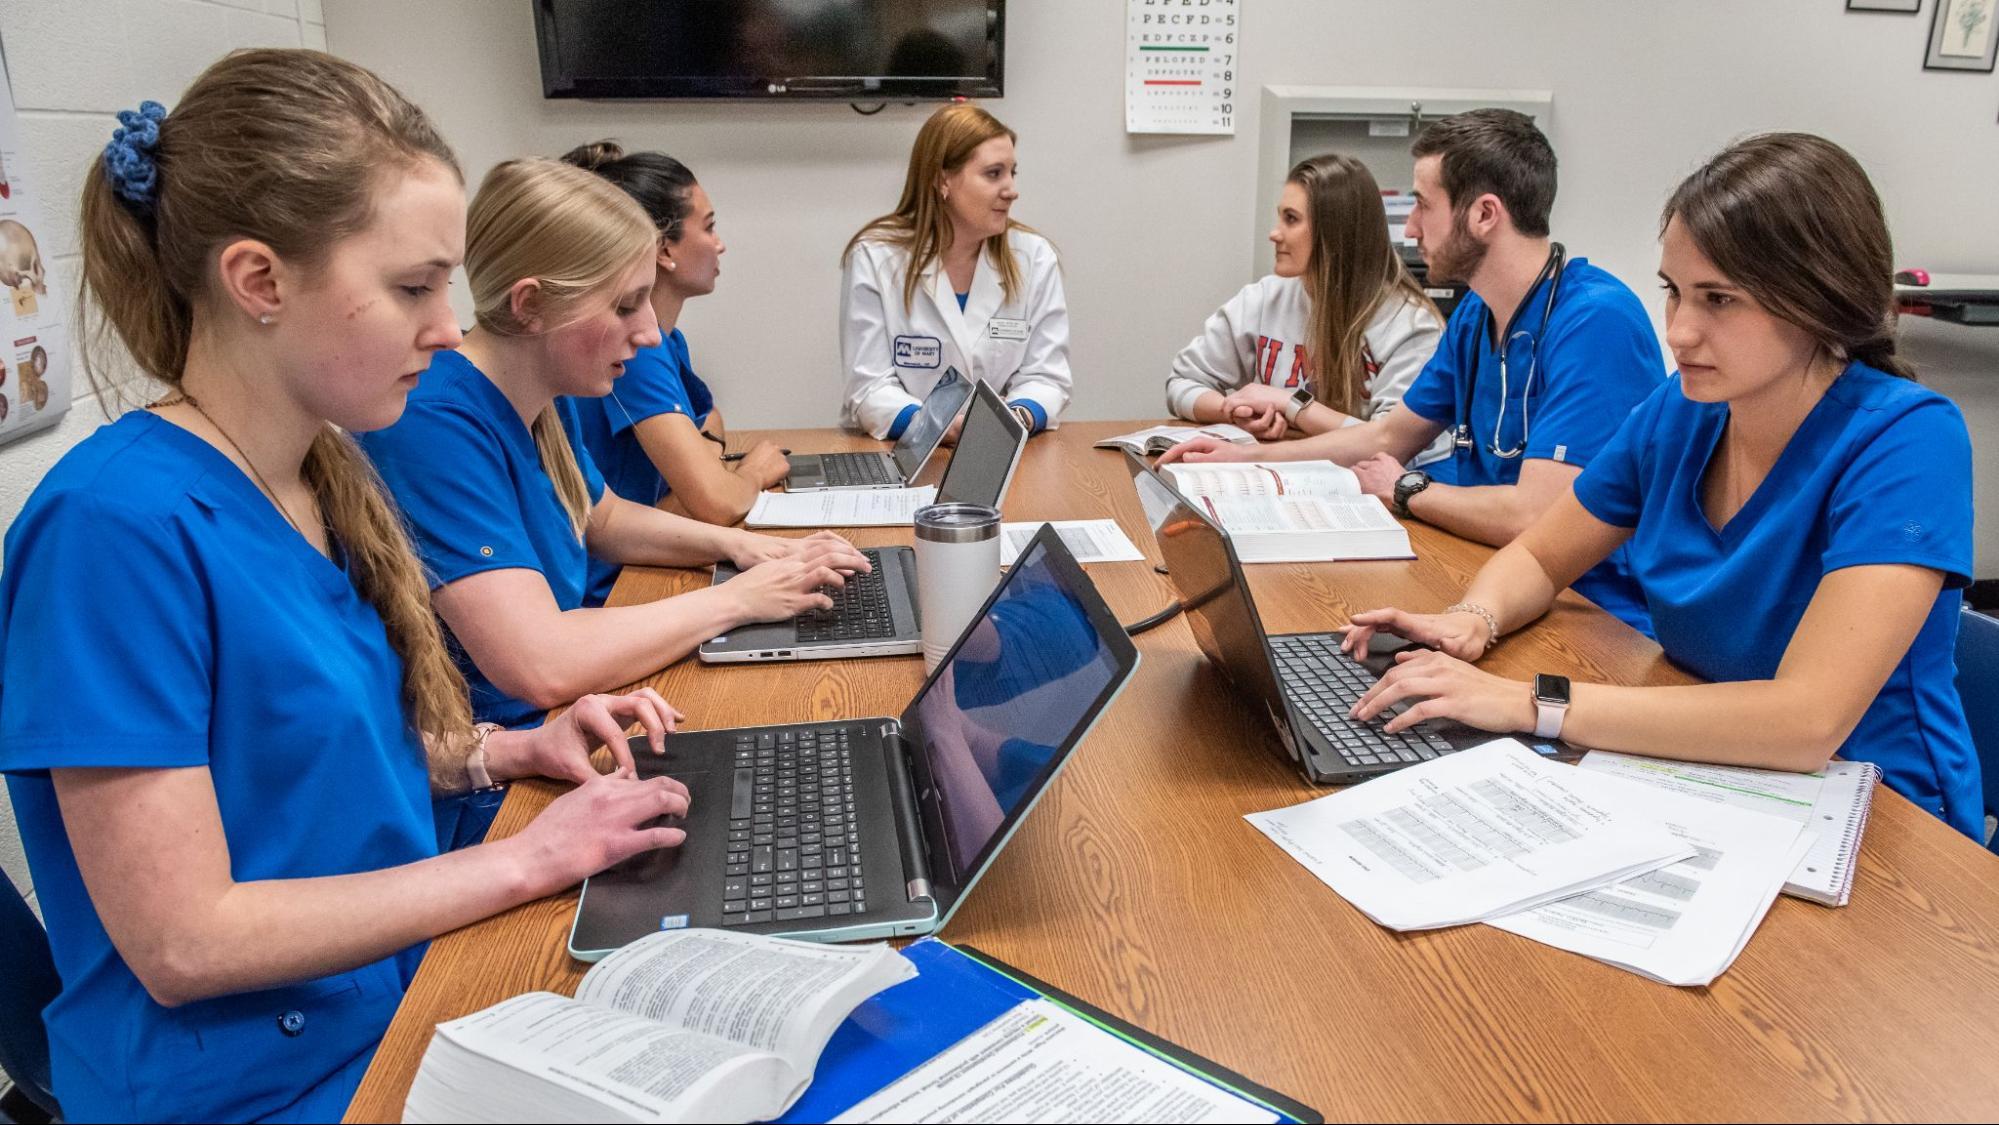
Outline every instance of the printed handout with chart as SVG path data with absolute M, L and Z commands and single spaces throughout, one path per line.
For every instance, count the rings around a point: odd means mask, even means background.
M 1548 762 L 1513 739 L 1501 739 L 1417 765 L 1303 804 L 1245 817 L 1370 919 L 1395 930 L 1411 930 L 1458 925 L 1511 914 L 1692 858 L 1698 853 L 1648 808 L 1649 793 L 1628 783 Z
M 1695 849 L 1695 854 L 1674 864 L 1513 915 L 1486 921 L 1496 928 L 1622 967 L 1670 985 L 1707 986 L 1733 963 L 1766 914 L 1788 874 L 1814 840 L 1796 823 L 1755 811 L 1738 809 L 1668 792 L 1644 794 L 1647 810 L 1662 820 L 1676 837 Z

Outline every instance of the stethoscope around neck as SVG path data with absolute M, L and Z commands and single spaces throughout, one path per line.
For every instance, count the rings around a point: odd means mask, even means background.
M 1515 309 L 1499 339 L 1498 356 L 1501 385 L 1499 409 L 1487 449 L 1494 456 L 1509 460 L 1521 457 L 1528 445 L 1529 416 L 1528 402 L 1538 370 L 1538 353 L 1558 297 L 1566 262 L 1565 246 L 1555 241 L 1546 261 L 1527 291 L 1521 306 Z M 1545 281 L 1549 282 L 1550 289 L 1540 317 L 1537 332 L 1530 337 L 1529 363 L 1524 380 L 1519 405 L 1522 429 L 1520 441 L 1510 449 L 1502 445 L 1503 428 L 1510 401 L 1509 355 L 1515 342 L 1528 333 L 1514 328 L 1533 292 Z M 1471 417 L 1478 366 L 1474 355 L 1465 390 L 1458 403 L 1458 422 L 1454 432 L 1454 444 L 1457 450 L 1472 450 L 1475 446 Z M 1489 309 L 1480 331 L 1490 333 L 1493 322 Z

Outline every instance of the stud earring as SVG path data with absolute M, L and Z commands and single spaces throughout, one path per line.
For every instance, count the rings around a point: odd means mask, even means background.
M 272 318 L 270 314 L 266 313 L 261 315 L 258 319 L 260 325 L 269 326 L 272 322 Z
M 669 260 L 666 264 L 668 270 L 673 270 L 677 269 L 677 261 Z

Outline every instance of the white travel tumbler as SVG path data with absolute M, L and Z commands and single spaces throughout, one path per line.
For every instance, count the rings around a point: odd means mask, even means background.
M 1000 512 L 992 507 L 964 503 L 944 503 L 919 508 L 914 514 L 918 601 L 926 673 L 935 670 L 998 583 L 1000 563 Z

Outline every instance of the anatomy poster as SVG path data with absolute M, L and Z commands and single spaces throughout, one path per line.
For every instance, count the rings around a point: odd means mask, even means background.
M 55 423 L 71 405 L 71 357 L 64 321 L 68 310 L 49 274 L 45 251 L 44 200 L 26 167 L 20 144 L 21 133 L 4 64 L 0 59 L 0 444 Z

